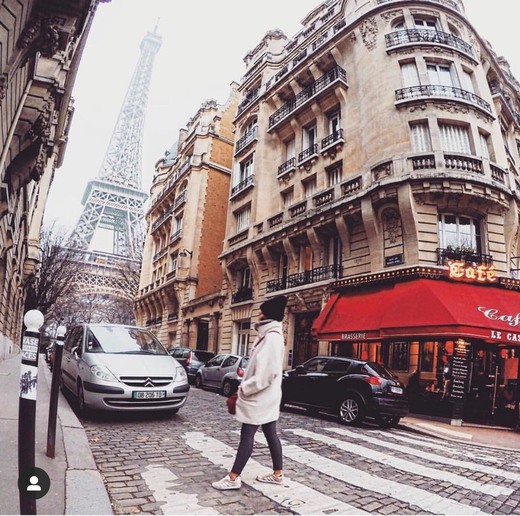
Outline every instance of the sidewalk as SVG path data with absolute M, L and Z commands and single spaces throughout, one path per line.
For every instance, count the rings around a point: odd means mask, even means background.
M 53 515 L 70 514 L 89 514 L 93 515 L 114 514 L 101 476 L 97 469 L 83 427 L 60 391 L 58 405 L 58 417 L 56 427 L 55 459 L 46 456 L 50 396 L 52 376 L 42 354 L 39 363 L 36 408 L 35 451 L 35 466 L 46 471 L 51 480 L 50 491 L 43 497 L 36 501 L 37 513 Z M 21 363 L 21 353 L 0 362 L 0 447 L 2 459 L 0 463 L 0 514 L 20 514 L 18 483 L 18 431 L 19 387 Z

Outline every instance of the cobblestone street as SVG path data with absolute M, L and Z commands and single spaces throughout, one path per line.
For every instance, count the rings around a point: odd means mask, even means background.
M 157 514 L 469 514 L 518 514 L 520 510 L 520 455 L 514 452 L 446 441 L 418 434 L 403 429 L 381 430 L 378 426 L 347 427 L 339 424 L 331 416 L 310 417 L 303 411 L 290 408 L 281 414 L 279 428 L 284 448 L 286 482 L 284 486 L 262 484 L 254 480 L 257 474 L 270 471 L 270 456 L 261 431 L 257 435 L 255 450 L 243 473 L 241 490 L 220 492 L 211 487 L 211 482 L 221 478 L 231 466 L 238 443 L 240 425 L 225 411 L 225 398 L 213 392 L 191 388 L 187 405 L 175 416 L 139 415 L 111 415 L 83 421 L 94 457 L 105 482 L 116 514 L 144 513 Z

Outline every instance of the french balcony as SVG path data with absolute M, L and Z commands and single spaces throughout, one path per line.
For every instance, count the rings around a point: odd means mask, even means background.
M 155 262 L 166 255 L 168 251 L 168 249 L 166 248 L 164 248 L 153 256 L 153 262 Z
M 338 150 L 344 143 L 343 129 L 341 128 L 334 131 L 326 137 L 322 139 L 321 144 L 321 154 L 331 154 L 335 156 Z
M 245 133 L 236 143 L 235 155 L 236 155 L 246 148 L 254 141 L 258 140 L 258 126 L 255 126 L 250 130 Z
M 387 49 L 398 47 L 411 44 L 421 44 L 425 43 L 435 45 L 442 45 L 453 49 L 463 53 L 475 59 L 474 51 L 471 45 L 459 38 L 449 33 L 428 29 L 403 29 L 385 35 L 386 45 Z
M 452 86 L 438 85 L 418 85 L 396 90 L 395 95 L 396 101 L 401 103 L 418 99 L 433 98 L 447 98 L 455 100 L 461 100 L 476 106 L 488 114 L 492 114 L 491 107 L 489 103 L 477 95 L 469 91 Z
M 491 255 L 477 252 L 470 248 L 458 247 L 448 247 L 446 248 L 437 248 L 438 265 L 445 265 L 448 260 L 462 261 L 468 263 L 483 264 L 488 266 L 493 264 L 493 259 Z
M 318 156 L 318 144 L 313 144 L 298 154 L 298 166 L 304 165 L 310 161 L 317 158 Z
M 179 229 L 172 234 L 169 241 L 169 244 L 173 244 L 174 243 L 181 238 L 182 234 L 182 229 Z
M 242 192 L 250 187 L 254 186 L 254 176 L 253 174 L 247 177 L 236 185 L 232 187 L 231 193 L 231 197 L 235 196 L 236 195 L 241 192 Z
M 188 191 L 184 190 L 175 198 L 173 206 L 173 210 L 177 209 L 180 206 L 186 202 L 187 198 L 187 192 Z
M 297 158 L 293 157 L 289 159 L 284 163 L 278 167 L 277 176 L 279 178 L 290 172 L 295 170 L 296 168 L 296 159 Z
M 168 220 L 169 216 L 170 217 L 173 210 L 171 207 L 152 224 L 151 231 L 152 233 L 158 229 L 164 222 Z
M 268 130 L 271 130 L 282 121 L 290 115 L 306 104 L 312 99 L 316 98 L 319 94 L 335 84 L 340 83 L 347 85 L 347 81 L 346 72 L 342 67 L 336 66 L 316 80 L 310 85 L 306 87 L 272 114 L 269 118 L 269 125 Z
M 260 97 L 259 96 L 260 88 L 258 87 L 252 91 L 247 93 L 245 97 L 241 103 L 239 105 L 237 109 L 237 116 L 239 115 L 249 106 L 256 100 Z M 248 73 L 249 75 L 249 70 Z
M 463 11 L 458 0 L 430 0 L 430 1 L 449 7 L 454 9 L 460 12 L 464 12 Z M 377 0 L 378 5 L 379 4 L 383 4 L 389 2 L 398 4 L 397 3 L 404 0 Z
M 322 266 L 306 271 L 289 275 L 287 277 L 268 281 L 266 287 L 267 293 L 304 286 L 327 280 L 338 279 L 342 278 L 343 268 L 341 265 L 336 264 L 330 265 Z
M 232 304 L 238 303 L 246 301 L 249 301 L 253 299 L 253 289 L 250 287 L 241 287 L 235 291 L 232 295 L 232 301 L 231 299 Z

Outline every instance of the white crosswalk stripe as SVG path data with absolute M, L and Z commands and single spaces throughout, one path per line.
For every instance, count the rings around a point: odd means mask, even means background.
M 184 493 L 180 488 L 179 478 L 169 469 L 165 467 L 157 465 L 148 465 L 141 474 L 149 489 L 153 491 L 155 500 L 161 504 L 161 509 L 164 514 L 187 515 L 199 516 L 208 515 L 215 515 L 220 513 L 211 508 L 199 505 L 197 495 Z
M 329 476 L 360 488 L 389 496 L 396 499 L 419 507 L 424 511 L 429 511 L 439 514 L 474 515 L 483 514 L 478 508 L 466 505 L 412 486 L 385 479 L 355 468 L 321 456 L 315 453 L 307 451 L 299 446 L 286 444 L 283 448 L 284 457 L 300 463 Z
M 460 475 L 454 474 L 444 469 L 437 469 L 387 454 L 362 446 L 356 444 L 351 440 L 347 442 L 317 433 L 301 429 L 289 429 L 288 431 L 300 436 L 319 441 L 329 445 L 333 445 L 351 454 L 355 454 L 371 460 L 409 473 L 426 477 L 441 481 L 446 481 L 463 488 L 480 492 L 494 496 L 505 495 L 510 495 L 514 489 L 503 487 L 493 484 L 483 484 Z M 351 433 L 346 435 L 353 436 Z
M 454 455 L 463 456 L 466 458 L 470 458 L 476 461 L 481 461 L 499 464 L 503 463 L 503 459 L 482 454 L 474 453 L 467 449 L 461 450 L 449 445 L 447 441 L 440 442 L 437 440 L 432 441 L 432 438 L 426 438 L 416 435 L 410 438 L 410 433 L 408 432 L 404 435 L 396 430 L 388 431 L 371 430 L 367 435 L 376 435 L 381 437 L 400 441 L 415 446 L 421 446 L 435 450 L 444 451 L 449 450 L 450 454 Z
M 342 502 L 286 477 L 284 485 L 280 486 L 261 483 L 253 480 L 256 476 L 270 471 L 270 465 L 266 467 L 251 458 L 247 464 L 247 475 L 242 477 L 242 484 L 246 483 L 267 497 L 296 514 L 345 514 L 360 515 L 368 513 L 358 508 Z M 194 449 L 211 462 L 224 468 L 227 472 L 232 465 L 235 456 L 236 450 L 221 442 L 200 432 L 188 432 L 184 434 L 187 445 Z
M 374 444 L 380 447 L 391 448 L 392 450 L 419 457 L 422 461 L 427 460 L 433 462 L 462 468 L 508 479 L 516 481 L 520 481 L 520 474 L 509 470 L 500 469 L 495 467 L 469 461 L 454 459 L 450 457 L 445 457 L 437 454 L 429 453 L 425 451 L 394 443 L 390 443 L 362 434 L 352 432 L 342 428 L 331 427 L 322 429 L 329 432 L 333 432 L 343 436 L 364 441 L 368 443 Z

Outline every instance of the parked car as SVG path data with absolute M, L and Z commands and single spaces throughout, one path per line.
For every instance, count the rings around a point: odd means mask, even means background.
M 196 374 L 200 367 L 206 363 L 209 360 L 215 356 L 215 353 L 209 351 L 194 349 L 187 347 L 176 347 L 169 350 L 170 355 L 176 359 L 185 369 L 190 382 L 194 382 Z
M 225 396 L 229 396 L 238 389 L 248 363 L 248 357 L 236 354 L 218 354 L 209 360 L 207 363 L 200 367 L 195 377 L 195 386 L 199 388 L 212 388 L 221 390 Z
M 148 330 L 134 326 L 107 324 L 82 324 L 72 328 L 65 339 L 62 359 L 61 376 L 62 388 L 70 391 L 77 399 L 79 411 L 85 413 L 87 409 L 121 411 L 144 410 L 160 410 L 175 413 L 185 404 L 190 389 L 185 370 L 166 350 L 155 336 Z
M 282 383 L 282 407 L 287 404 L 305 407 L 311 413 L 321 411 L 336 414 L 341 422 L 348 425 L 360 424 L 366 417 L 376 420 L 381 427 L 397 426 L 401 418 L 409 412 L 408 401 L 404 386 L 391 371 L 379 363 L 348 358 L 327 356 L 316 356 L 293 369 L 284 372 Z

